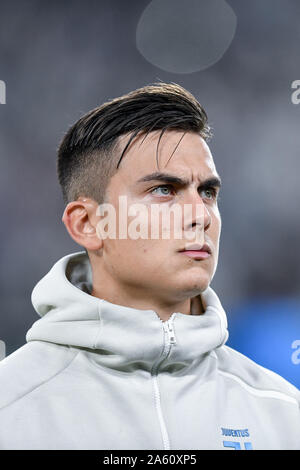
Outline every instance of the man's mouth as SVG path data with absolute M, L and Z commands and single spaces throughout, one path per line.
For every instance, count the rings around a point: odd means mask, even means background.
M 206 259 L 210 257 L 211 255 L 211 249 L 208 244 L 201 245 L 197 244 L 193 244 L 191 245 L 187 245 L 184 249 L 179 251 L 181 253 L 191 258 L 196 259 Z

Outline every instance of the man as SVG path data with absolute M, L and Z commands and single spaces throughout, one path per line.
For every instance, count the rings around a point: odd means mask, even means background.
M 221 183 L 207 142 L 210 132 L 205 111 L 193 96 L 179 85 L 158 83 L 137 90 L 108 102 L 90 112 L 73 125 L 64 138 L 58 152 L 58 175 L 66 205 L 62 219 L 71 237 L 86 250 L 70 254 L 60 259 L 32 290 L 32 304 L 41 317 L 26 334 L 27 344 L 1 362 L 0 439 L 1 448 L 10 449 L 300 449 L 300 395 L 298 390 L 282 378 L 225 345 L 228 336 L 226 316 L 217 295 L 209 285 L 217 267 L 221 220 L 217 202 Z

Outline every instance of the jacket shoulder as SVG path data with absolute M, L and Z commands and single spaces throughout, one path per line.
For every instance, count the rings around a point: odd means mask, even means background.
M 2 360 L 0 362 L 0 410 L 16 401 L 20 399 L 59 373 L 70 364 L 75 354 L 73 350 L 67 346 L 61 346 L 53 343 L 49 343 L 38 341 L 30 341 Z
M 249 392 L 257 396 L 275 398 L 297 404 L 300 409 L 300 391 L 288 381 L 278 374 L 260 365 L 241 353 L 228 346 L 224 345 L 214 351 L 218 360 L 218 372 L 229 379 L 233 380 Z

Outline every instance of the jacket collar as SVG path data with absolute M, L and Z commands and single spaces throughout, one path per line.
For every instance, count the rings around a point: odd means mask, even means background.
M 42 318 L 34 323 L 26 336 L 27 341 L 37 340 L 83 348 L 95 362 L 103 366 L 129 372 L 139 369 L 149 370 L 164 359 L 162 365 L 174 371 L 190 365 L 227 341 L 228 336 L 226 315 L 214 290 L 210 287 L 200 294 L 205 313 L 188 315 L 175 311 L 167 322 L 163 322 L 154 310 L 141 310 L 118 305 L 90 295 L 92 284 L 92 274 L 88 256 L 85 251 L 68 254 L 56 262 L 49 272 L 34 287 L 31 298 L 34 308 Z

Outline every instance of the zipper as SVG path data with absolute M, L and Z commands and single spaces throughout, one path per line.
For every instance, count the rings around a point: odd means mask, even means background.
M 154 392 L 154 396 L 155 404 L 158 415 L 159 422 L 163 440 L 164 450 L 170 450 L 170 443 L 168 434 L 165 422 L 162 411 L 161 404 L 160 393 L 157 376 L 159 367 L 163 362 L 169 355 L 173 345 L 177 344 L 173 326 L 174 316 L 175 318 L 176 313 L 173 313 L 170 318 L 170 319 L 164 322 L 160 319 L 163 324 L 164 336 L 164 347 L 161 355 L 153 366 L 151 373 L 153 378 Z
M 168 335 L 169 340 L 169 344 L 172 345 L 172 344 L 176 344 L 176 340 L 174 331 L 173 326 L 173 321 L 174 319 L 173 314 L 170 319 L 166 322 L 163 322 L 163 325 L 167 325 L 163 327 L 165 328 L 165 332 L 166 330 Z

